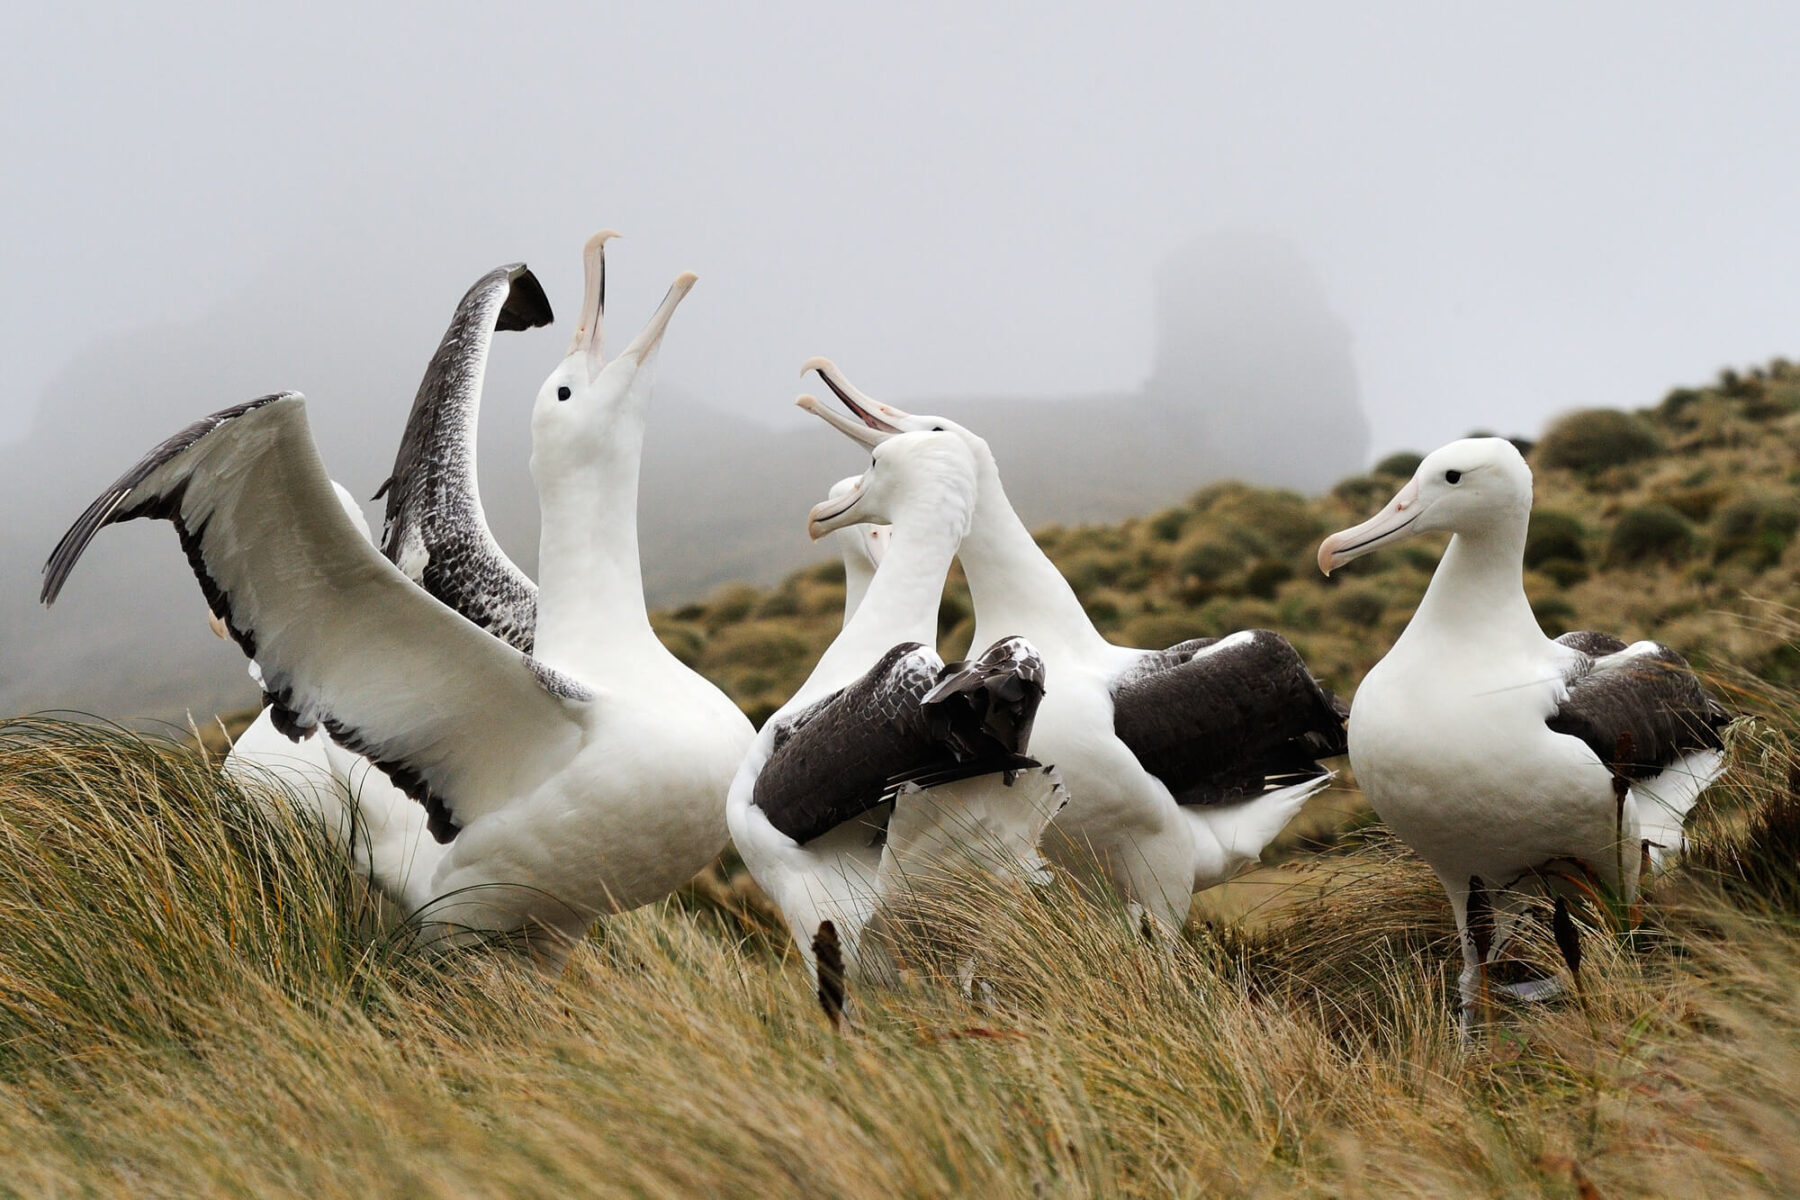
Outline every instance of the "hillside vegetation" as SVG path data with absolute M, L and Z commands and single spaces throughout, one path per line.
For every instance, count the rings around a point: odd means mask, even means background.
M 1703 669 L 1731 664 L 1767 678 L 1790 680 L 1800 674 L 1800 659 L 1768 625 L 1769 606 L 1800 604 L 1800 368 L 1780 359 L 1766 368 L 1724 373 L 1712 387 L 1676 389 L 1654 407 L 1632 413 L 1598 409 L 1564 416 L 1528 449 L 1537 492 L 1525 584 L 1547 633 L 1598 626 L 1629 638 L 1657 633 Z M 1327 684 L 1348 694 L 1408 621 L 1443 548 L 1443 539 L 1425 539 L 1359 560 L 1326 579 L 1313 558 L 1323 535 L 1363 520 L 1388 501 L 1417 466 L 1418 453 L 1396 453 L 1320 498 L 1232 483 L 1208 485 L 1179 506 L 1117 525 L 1043 528 L 1037 538 L 1074 587 L 1097 626 L 1116 642 L 1149 648 L 1261 626 L 1289 636 Z M 839 628 L 843 599 L 841 567 L 828 563 L 793 575 L 774 588 L 726 587 L 704 602 L 656 614 L 657 628 L 674 653 L 718 683 L 759 722 L 789 697 Z M 939 617 L 945 655 L 965 653 L 973 623 L 966 590 L 954 576 Z
M 1145 937 L 1120 908 L 1053 887 L 1024 895 L 984 885 L 936 902 L 944 947 L 919 947 L 904 987 L 855 993 L 852 1029 L 840 1035 L 818 1013 L 796 954 L 738 881 L 717 874 L 682 897 L 602 924 L 553 986 L 485 953 L 428 962 L 407 952 L 405 933 L 280 796 L 246 797 L 196 749 L 92 726 L 0 721 L 0 1195 L 547 1196 L 1792 1195 L 1800 1192 L 1800 699 L 1790 682 L 1800 627 L 1792 618 L 1800 376 L 1780 366 L 1671 397 L 1650 413 L 1570 417 L 1532 450 L 1540 487 L 1530 589 L 1546 625 L 1663 633 L 1710 669 L 1752 719 L 1734 727 L 1735 769 L 1700 808 L 1688 861 L 1652 891 L 1635 932 L 1604 911 L 1585 914 L 1580 985 L 1555 1003 L 1502 1011 L 1465 1047 L 1453 1032 L 1454 935 L 1441 890 L 1424 866 L 1351 808 L 1309 847 L 1290 847 L 1278 903 L 1245 922 L 1216 905 L 1173 947 Z M 1399 456 L 1320 500 L 1226 485 L 1121 528 L 1046 530 L 1045 541 L 1109 633 L 1149 645 L 1256 624 L 1288 632 L 1333 685 L 1349 692 L 1415 604 L 1439 548 L 1422 542 L 1361 561 L 1329 583 L 1310 564 L 1318 535 L 1369 515 L 1411 470 Z M 842 582 L 822 566 L 767 590 L 733 589 L 658 619 L 665 638 L 761 716 L 779 702 L 837 628 Z M 987 985 L 965 1000 L 953 972 L 972 949 Z M 946 645 L 967 637 L 966 597 L 945 605 Z M 1568 975 L 1552 947 L 1536 947 L 1541 967 Z

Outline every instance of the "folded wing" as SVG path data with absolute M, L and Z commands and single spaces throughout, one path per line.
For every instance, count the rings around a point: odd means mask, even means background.
M 1552 730 L 1580 738 L 1614 771 L 1636 781 L 1653 777 L 1693 752 L 1723 749 L 1722 731 L 1731 715 L 1705 691 L 1684 658 L 1667 646 L 1648 640 L 1629 645 L 1605 633 L 1578 631 L 1556 639 L 1579 653 L 1564 676 L 1567 694 L 1547 723 Z
M 944 665 L 935 653 L 913 642 L 895 646 L 860 679 L 797 714 L 775 732 L 769 759 L 758 779 L 752 799 L 777 830 L 802 845 L 894 798 L 904 786 L 928 787 L 985 774 L 1037 767 L 1022 751 L 1042 690 L 1042 666 L 1033 653 L 1016 684 L 1004 666 L 1014 658 L 1008 639 L 975 663 Z
M 433 836 L 447 842 L 462 827 L 530 790 L 573 757 L 587 726 L 592 695 L 583 687 L 479 629 L 417 587 L 358 534 L 337 498 L 315 448 L 300 395 L 282 392 L 238 405 L 202 419 L 156 448 L 92 503 L 58 544 L 45 567 L 42 602 L 52 604 L 86 546 L 103 526 L 140 517 L 171 520 L 208 602 L 246 653 L 258 662 L 279 723 L 290 735 L 323 724 L 342 745 L 368 756 L 428 810 Z
M 477 420 L 493 332 L 539 327 L 552 321 L 551 307 L 536 277 L 521 263 L 489 272 L 465 294 L 420 384 L 392 472 L 375 495 L 388 497 L 381 551 L 428 592 L 482 628 L 528 654 L 534 645 L 536 588 L 492 537 L 479 497 L 476 468 Z
M 1113 687 L 1114 729 L 1145 769 L 1159 778 L 1182 805 L 1229 804 L 1326 773 L 1318 760 L 1347 752 L 1344 704 L 1316 683 L 1297 651 L 1280 636 L 1268 631 L 1247 631 L 1216 640 L 1200 639 L 1148 655 L 1119 677 Z

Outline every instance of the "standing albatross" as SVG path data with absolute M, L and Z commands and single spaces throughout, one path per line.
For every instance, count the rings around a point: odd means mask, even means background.
M 1027 756 L 1033 721 L 1047 682 L 1042 662 L 1030 644 L 1018 638 L 999 639 L 975 662 L 945 665 L 933 649 L 940 595 L 975 501 L 975 465 L 964 445 L 948 434 L 920 432 L 877 446 L 867 473 L 811 510 L 808 530 L 814 538 L 867 521 L 891 525 L 887 548 L 861 602 L 796 694 L 764 724 L 731 785 L 728 813 L 734 841 L 756 881 L 778 906 L 809 965 L 824 924 L 830 922 L 852 977 L 885 958 L 865 943 L 864 930 L 915 886 L 967 866 L 1030 879 L 1040 876 L 1037 840 L 1063 799 L 1055 772 Z
M 645 417 L 663 331 L 696 277 L 679 276 L 645 329 L 612 362 L 603 361 L 596 277 L 604 268 L 602 238 L 587 246 L 588 304 L 568 355 L 546 380 L 533 406 L 531 468 L 541 504 L 540 585 L 534 652 L 526 655 L 431 597 L 362 539 L 334 495 L 296 392 L 267 395 L 204 418 L 156 448 L 101 495 L 66 534 L 46 565 L 42 600 L 52 604 L 82 552 L 102 526 L 144 516 L 172 521 L 209 602 L 247 654 L 259 663 L 281 729 L 292 734 L 323 725 L 341 744 L 366 755 L 424 807 L 440 855 L 429 874 L 415 869 L 404 903 L 436 939 L 472 933 L 514 935 L 544 971 L 557 972 L 594 917 L 661 899 L 717 854 L 726 839 L 723 798 L 753 731 L 730 700 L 664 649 L 647 620 L 637 548 L 636 497 Z
M 1608 634 L 1578 631 L 1553 640 L 1543 634 L 1528 603 L 1521 573 L 1532 499 L 1532 473 L 1517 449 L 1505 439 L 1473 437 L 1431 452 L 1392 501 L 1370 520 L 1324 539 L 1317 556 L 1326 574 L 1357 557 L 1421 534 L 1447 531 L 1452 539 L 1413 618 L 1387 655 L 1370 669 L 1355 697 L 1349 722 L 1349 752 L 1358 782 L 1377 814 L 1434 869 L 1449 895 L 1463 944 L 1462 1007 L 1465 1029 L 1475 1003 L 1480 972 L 1503 948 L 1517 913 L 1518 886 L 1576 872 L 1598 880 L 1627 902 L 1634 896 L 1645 863 L 1653 870 L 1682 846 L 1682 822 L 1702 790 L 1722 773 L 1725 711 L 1703 690 L 1679 654 L 1654 641 L 1626 644 Z M 1491 914 L 1470 931 L 1471 895 Z
M 1039 650 L 1056 684 L 1039 711 L 1033 752 L 1060 770 L 1070 798 L 1044 842 L 1044 853 L 1079 875 L 1099 876 L 1172 933 L 1185 919 L 1192 893 L 1225 881 L 1252 864 L 1309 797 L 1328 784 L 1332 773 L 1318 761 L 1344 752 L 1342 706 L 1313 679 L 1296 650 L 1278 634 L 1259 630 L 1195 639 L 1155 652 L 1112 645 L 1094 628 L 1070 586 L 1036 543 L 1008 501 L 993 454 L 983 439 L 944 417 L 913 415 L 864 395 L 826 358 L 807 362 L 859 420 L 852 421 L 805 396 L 800 404 L 861 444 L 876 446 L 907 431 L 936 430 L 953 434 L 969 448 L 978 465 L 978 493 L 970 528 L 959 553 L 975 610 L 974 645 L 1006 633 L 1027 638 Z
M 542 327 L 554 319 L 540 282 L 522 262 L 485 272 L 463 295 L 421 379 L 392 475 L 375 496 L 391 491 L 383 553 L 435 597 L 528 653 L 535 620 L 535 588 L 506 560 L 488 531 L 475 485 L 475 421 L 493 333 Z M 349 856 L 355 869 L 389 897 L 406 897 L 414 870 L 429 874 L 441 852 L 425 830 L 426 813 L 365 758 L 337 744 L 324 729 L 315 729 L 295 740 L 275 727 L 276 707 L 268 706 L 234 742 L 224 769 L 254 790 L 271 783 L 307 808 L 327 836 Z M 353 497 L 334 481 L 333 488 L 358 533 L 370 540 L 369 527 Z M 212 626 L 221 638 L 230 637 L 224 623 L 214 616 Z M 261 687 L 262 673 L 253 660 L 249 672 Z

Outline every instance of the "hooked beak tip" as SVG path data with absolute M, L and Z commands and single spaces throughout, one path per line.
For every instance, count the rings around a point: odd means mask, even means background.
M 808 373 L 816 370 L 822 373 L 828 370 L 835 370 L 835 364 L 830 360 L 822 356 L 816 356 L 806 361 L 802 368 L 800 373 L 803 378 Z

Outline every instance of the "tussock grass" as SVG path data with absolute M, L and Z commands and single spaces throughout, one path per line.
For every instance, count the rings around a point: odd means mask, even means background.
M 1800 925 L 1750 881 L 1793 877 L 1791 759 L 1774 734 L 1724 800 L 1739 811 L 1708 825 L 1696 868 L 1662 889 L 1641 944 L 1588 929 L 1583 998 L 1505 1011 L 1466 1048 L 1450 1022 L 1452 951 L 1447 907 L 1428 872 L 1374 830 L 1306 860 L 1312 885 L 1255 930 L 1198 928 L 1174 945 L 1060 883 L 1027 893 L 995 885 L 930 896 L 932 940 L 900 948 L 908 981 L 892 991 L 855 991 L 850 1034 L 827 1027 L 796 959 L 748 907 L 673 901 L 605 924 L 555 985 L 486 953 L 428 963 L 403 953 L 357 882 L 289 812 L 242 795 L 194 752 L 106 729 L 13 721 L 0 733 L 0 1186 L 25 1194 L 534 1196 L 539 1195 L 1574 1195 L 1584 1182 L 1604 1195 L 1792 1193 L 1800 1184 Z M 980 967 L 966 997 L 955 976 L 972 954 Z

